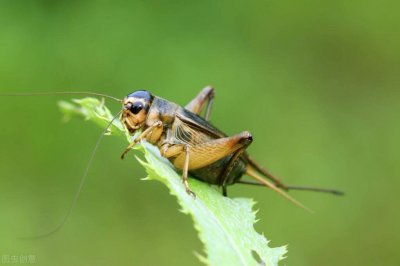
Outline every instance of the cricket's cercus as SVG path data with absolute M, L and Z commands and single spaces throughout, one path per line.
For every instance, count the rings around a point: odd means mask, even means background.
M 246 150 L 253 140 L 252 136 L 247 130 L 233 136 L 228 136 L 209 122 L 214 95 L 214 89 L 206 86 L 195 98 L 184 107 L 154 95 L 144 90 L 139 90 L 129 94 L 122 101 L 123 107 L 120 118 L 123 124 L 132 136 L 138 130 L 142 131 L 125 150 L 120 158 L 124 158 L 134 145 L 144 139 L 158 147 L 162 156 L 166 158 L 178 169 L 182 171 L 182 181 L 188 194 L 195 196 L 194 192 L 189 188 L 188 175 L 199 180 L 222 187 L 223 195 L 227 196 L 227 186 L 237 183 L 266 186 L 277 192 L 295 204 L 306 209 L 303 205 L 288 195 L 285 191 L 290 190 L 304 190 L 326 192 L 338 195 L 342 193 L 337 190 L 287 185 L 249 157 Z M 255 181 L 241 180 L 244 175 L 252 177 Z M 199 115 L 205 107 L 204 116 Z

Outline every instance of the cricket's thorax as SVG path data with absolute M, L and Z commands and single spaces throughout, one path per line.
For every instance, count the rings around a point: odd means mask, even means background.
M 149 108 L 146 122 L 146 126 L 148 127 L 158 121 L 162 121 L 165 128 L 169 125 L 171 125 L 174 120 L 176 111 L 179 107 L 178 105 L 172 102 L 163 99 L 158 97 L 154 97 L 151 107 Z
M 152 144 L 157 144 L 155 145 L 160 146 L 165 139 L 168 131 L 171 128 L 175 118 L 176 109 L 181 108 L 176 104 L 158 97 L 154 97 L 151 107 L 149 108 L 145 126 L 143 130 L 151 126 L 158 121 L 161 121 L 163 124 L 163 132 L 157 140 L 153 139 Z

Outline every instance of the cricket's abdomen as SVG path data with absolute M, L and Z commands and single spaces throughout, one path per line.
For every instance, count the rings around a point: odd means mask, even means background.
M 226 169 L 232 156 L 230 155 L 219 160 L 205 167 L 194 170 L 189 171 L 190 176 L 207 183 L 219 185 L 223 185 L 225 179 L 225 185 L 230 185 L 234 183 L 239 179 L 240 179 L 245 172 L 247 167 L 245 162 L 239 158 L 234 162 L 232 167 L 229 172 L 226 173 Z

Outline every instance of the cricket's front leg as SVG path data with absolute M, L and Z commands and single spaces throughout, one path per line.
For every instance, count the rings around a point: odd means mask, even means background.
M 204 117 L 207 122 L 211 113 L 211 109 L 214 97 L 214 90 L 212 87 L 208 86 L 204 88 L 203 88 L 201 92 L 188 104 L 185 107 L 185 109 L 190 111 L 196 114 L 199 114 L 202 110 L 205 104 L 207 103 L 207 107 L 206 112 Z
M 130 143 L 121 156 L 121 160 L 122 158 L 123 160 L 126 155 L 132 148 L 134 146 L 143 139 L 147 139 L 150 143 L 155 143 L 161 136 L 163 132 L 163 125 L 161 121 L 156 121 L 155 123 L 146 129 L 136 138 Z

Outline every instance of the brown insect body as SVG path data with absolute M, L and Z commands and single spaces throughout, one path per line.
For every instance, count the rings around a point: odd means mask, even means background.
M 123 109 L 121 117 L 121 121 L 132 135 L 140 128 L 142 132 L 127 148 L 121 158 L 140 140 L 145 139 L 159 148 L 162 156 L 166 157 L 178 169 L 182 170 L 182 179 L 188 193 L 194 195 L 187 182 L 188 174 L 195 178 L 208 183 L 221 186 L 225 196 L 227 185 L 239 183 L 264 185 L 274 190 L 296 204 L 304 208 L 301 204 L 286 194 L 284 190 L 293 189 L 314 190 L 338 194 L 338 191 L 303 187 L 286 186 L 278 179 L 251 159 L 245 151 L 252 142 L 252 135 L 246 131 L 230 137 L 215 127 L 208 121 L 214 94 L 213 88 L 207 86 L 186 106 L 182 107 L 174 103 L 153 95 L 146 91 L 137 91 L 130 94 L 123 100 Z M 245 174 L 251 176 L 259 182 L 254 183 L 247 181 L 242 181 L 241 177 Z M 207 108 L 204 118 L 199 115 L 207 103 Z M 264 178 L 269 178 L 271 182 Z

